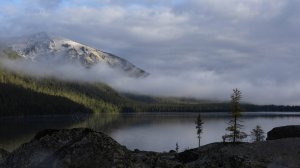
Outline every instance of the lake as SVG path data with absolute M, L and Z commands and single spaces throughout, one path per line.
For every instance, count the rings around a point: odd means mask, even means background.
M 114 114 L 106 113 L 108 114 L 82 115 L 79 114 L 75 115 L 40 116 L 12 117 L 0 117 L 0 147 L 10 151 L 16 148 L 21 144 L 27 142 L 39 131 L 48 128 L 65 128 L 88 127 L 105 133 L 109 135 L 121 144 L 126 146 L 130 149 L 136 149 L 151 151 L 165 151 L 174 150 L 177 142 L 180 151 L 191 148 L 197 147 L 198 143 L 195 126 L 195 121 L 198 113 L 146 113 Z M 288 125 L 296 125 L 300 124 L 300 113 L 294 112 L 259 112 L 254 113 L 250 112 L 243 112 L 241 118 L 244 127 L 243 131 L 249 133 L 257 125 L 261 126 L 265 132 L 269 131 L 274 127 Z M 230 113 L 201 113 L 203 122 L 203 131 L 201 141 L 201 146 L 213 142 L 222 142 L 222 136 L 226 133 L 225 129 L 230 118 Z M 248 137 L 245 141 L 250 142 L 252 138 Z

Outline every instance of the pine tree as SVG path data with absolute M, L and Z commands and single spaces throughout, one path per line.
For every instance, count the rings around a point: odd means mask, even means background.
M 265 135 L 265 133 L 263 129 L 262 130 L 261 126 L 257 125 L 251 132 L 251 136 L 253 140 L 253 141 L 257 142 L 264 141 L 265 137 L 264 133 Z
M 199 142 L 199 148 L 200 146 L 200 142 L 202 130 L 202 126 L 203 124 L 202 119 L 200 114 L 199 114 L 195 123 L 196 125 L 197 135 Z
M 234 143 L 235 143 L 247 137 L 247 134 L 241 131 L 241 129 L 243 126 L 238 119 L 242 110 L 241 111 L 240 105 L 240 101 L 242 97 L 241 92 L 240 90 L 234 88 L 233 93 L 231 96 L 231 110 L 232 118 L 229 122 L 228 124 L 229 126 L 225 129 L 231 133 L 227 134 L 224 135 L 225 139 L 230 139 L 228 140 Z

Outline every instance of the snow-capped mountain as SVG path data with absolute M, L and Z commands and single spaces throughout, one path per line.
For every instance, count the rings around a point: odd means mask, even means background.
M 66 38 L 49 35 L 44 32 L 13 39 L 9 47 L 14 51 L 20 56 L 24 58 L 29 60 L 36 61 L 42 60 L 48 57 L 70 62 L 71 63 L 79 63 L 85 67 L 89 68 L 96 64 L 103 63 L 108 65 L 113 68 L 121 70 L 130 76 L 135 77 L 144 77 L 149 75 L 148 73 L 141 69 L 124 59 L 109 53 L 105 52 L 71 40 Z

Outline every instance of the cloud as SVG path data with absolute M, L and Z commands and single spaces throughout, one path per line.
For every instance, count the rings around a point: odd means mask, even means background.
M 298 94 L 300 87 L 293 86 L 300 83 L 297 80 L 284 83 L 263 77 L 255 82 L 251 82 L 247 79 L 237 79 L 238 74 L 219 74 L 213 71 L 190 71 L 187 74 L 185 71 L 181 71 L 169 73 L 161 73 L 161 71 L 153 72 L 148 78 L 138 78 L 138 79 L 129 77 L 123 73 L 104 64 L 100 64 L 88 69 L 85 68 L 79 64 L 62 62 L 56 59 L 50 59 L 40 60 L 40 62 L 31 62 L 23 60 L 11 61 L 13 60 L 1 59 L 1 66 L 4 66 L 15 71 L 40 77 L 55 77 L 62 80 L 92 82 L 102 82 L 107 83 L 114 88 L 120 91 L 157 96 L 167 96 L 194 97 L 202 99 L 219 100 L 221 101 L 228 100 L 233 86 L 237 87 L 243 91 L 243 98 L 248 101 L 260 104 L 267 104 L 271 102 L 277 104 L 296 104 L 299 97 L 295 92 L 294 88 Z M 280 94 L 280 98 L 276 97 Z M 255 72 L 255 77 L 257 77 Z
M 64 1 L 62 0 L 50 0 L 52 1 L 46 0 L 31 0 L 33 4 L 34 3 L 38 3 L 37 4 L 44 9 L 49 10 L 55 9 L 56 8 L 60 6 L 60 4 Z
M 207 15 L 210 16 L 220 17 L 224 19 L 226 18 L 232 20 L 240 21 L 244 21 L 250 19 L 258 19 L 256 18 L 264 19 L 268 19 L 276 16 L 280 12 L 287 2 L 288 1 L 274 0 L 267 0 L 263 1 L 255 0 L 248 0 L 244 1 L 234 0 L 229 0 L 225 1 L 219 0 L 192 0 L 191 2 L 194 6 L 194 7 L 199 9 L 198 11 Z
M 228 0 L 224 1 L 218 0 L 192 0 L 154 1 L 145 0 L 137 1 L 114 1 L 106 0 L 100 1 L 96 0 L 80 1 L 46 1 L 33 0 L 19 3 L 7 3 L 0 6 L 0 35 L 13 36 L 34 33 L 38 31 L 48 31 L 115 54 L 127 59 L 150 72 L 152 74 L 148 79 L 135 81 L 130 79 L 124 79 L 118 76 L 114 79 L 107 77 L 111 85 L 121 90 L 135 91 L 142 93 L 153 93 L 178 96 L 192 96 L 206 98 L 227 99 L 232 89 L 238 87 L 245 93 L 245 101 L 257 103 L 300 104 L 299 87 L 300 78 L 298 78 L 300 62 L 298 57 L 300 40 L 299 30 L 300 2 L 293 0 L 267 0 L 263 1 L 255 0 Z M 120 86 L 120 83 L 129 83 L 124 87 Z

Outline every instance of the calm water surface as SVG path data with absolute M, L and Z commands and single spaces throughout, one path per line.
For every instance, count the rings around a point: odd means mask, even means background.
M 175 144 L 178 143 L 180 150 L 197 147 L 198 143 L 195 126 L 195 119 L 199 113 L 141 113 L 137 114 L 101 114 L 89 116 L 80 115 L 46 116 L 12 117 L 4 117 L 0 118 L 0 147 L 5 149 L 11 151 L 23 143 L 28 141 L 39 131 L 48 128 L 66 128 L 87 127 L 104 132 L 112 137 L 121 144 L 126 146 L 130 149 L 138 149 L 152 151 L 168 151 L 175 148 Z M 261 125 L 266 132 L 277 126 L 292 125 L 300 125 L 300 113 L 290 113 L 274 112 L 270 113 L 264 112 L 258 113 L 243 113 L 241 119 L 244 126 L 243 132 L 249 133 L 257 125 Z M 221 142 L 221 136 L 226 133 L 225 129 L 230 118 L 229 113 L 202 113 L 203 123 L 203 132 L 201 142 L 202 145 L 214 142 Z M 244 141 L 251 141 L 250 137 Z

